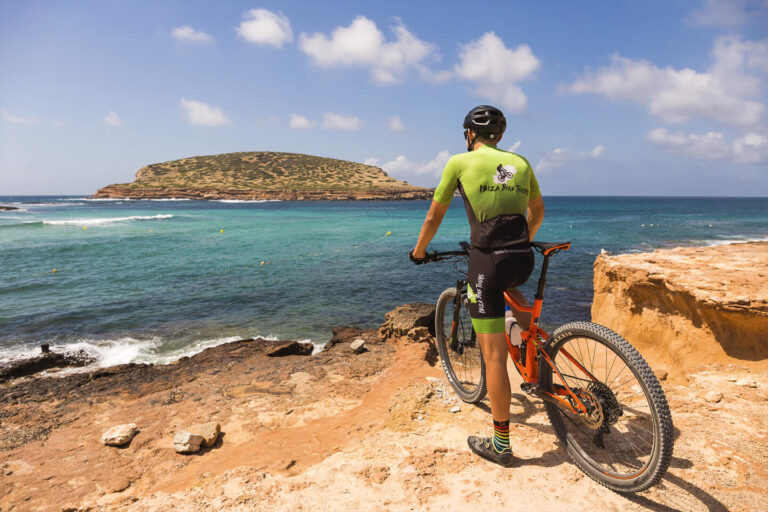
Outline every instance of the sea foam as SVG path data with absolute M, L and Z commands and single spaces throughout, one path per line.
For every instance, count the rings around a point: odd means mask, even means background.
M 135 363 L 168 364 L 184 357 L 190 357 L 206 349 L 231 342 L 252 337 L 272 341 L 276 341 L 282 338 L 272 335 L 266 336 L 232 336 L 197 340 L 172 351 L 165 351 L 161 348 L 166 342 L 160 337 L 153 337 L 149 339 L 138 339 L 130 337 L 123 337 L 110 340 L 99 340 L 83 339 L 62 345 L 51 345 L 51 351 L 66 354 L 86 353 L 95 361 L 86 367 L 70 368 L 56 372 L 56 375 L 85 371 L 124 364 Z M 0 350 L 0 364 L 26 359 L 40 355 L 40 347 L 27 345 L 21 345 Z M 314 347 L 314 352 L 321 350 L 323 345 L 315 343 L 309 339 L 303 339 L 299 342 L 312 343 Z
M 114 223 L 123 222 L 143 221 L 168 219 L 174 216 L 171 214 L 157 214 L 159 215 L 147 216 L 136 216 L 122 217 L 104 218 L 82 219 L 56 220 L 44 220 L 43 224 L 47 225 L 62 226 L 85 226 L 106 225 Z

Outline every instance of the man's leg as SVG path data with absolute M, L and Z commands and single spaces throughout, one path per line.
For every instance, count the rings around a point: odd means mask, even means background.
M 509 354 L 504 333 L 477 333 L 477 337 L 481 347 L 486 369 L 486 379 L 493 420 L 499 422 L 509 422 L 511 395 L 511 390 L 507 367 L 507 359 Z

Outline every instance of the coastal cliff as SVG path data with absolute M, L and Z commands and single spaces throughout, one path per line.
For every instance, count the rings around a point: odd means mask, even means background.
M 592 307 L 592 320 L 614 330 L 630 341 L 655 368 L 666 368 L 672 377 L 683 377 L 699 365 L 716 362 L 755 366 L 768 366 L 768 241 L 705 247 L 667 249 L 646 253 L 598 256 L 594 265 L 594 299 Z
M 432 189 L 417 187 L 390 177 L 378 167 L 340 160 L 300 154 L 273 152 L 242 152 L 188 158 L 149 165 L 139 169 L 133 182 L 102 187 L 93 196 L 99 198 L 125 198 L 140 199 L 163 198 L 264 200 L 413 200 L 432 198 Z

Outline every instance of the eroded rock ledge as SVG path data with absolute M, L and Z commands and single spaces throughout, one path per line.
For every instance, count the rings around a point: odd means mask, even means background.
M 608 326 L 626 338 L 656 367 L 666 366 L 671 375 L 682 375 L 700 365 L 715 362 L 736 363 L 750 365 L 765 365 L 768 358 L 768 242 L 732 244 L 712 247 L 682 248 L 659 250 L 650 253 L 598 256 L 594 265 L 594 299 L 592 309 L 593 321 Z

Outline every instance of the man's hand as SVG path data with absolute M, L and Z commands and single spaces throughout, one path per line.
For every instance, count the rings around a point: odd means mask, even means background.
M 419 258 L 415 255 L 413 249 L 409 254 L 409 258 L 414 264 L 418 265 L 423 264 L 427 262 L 426 252 L 424 250 Z

